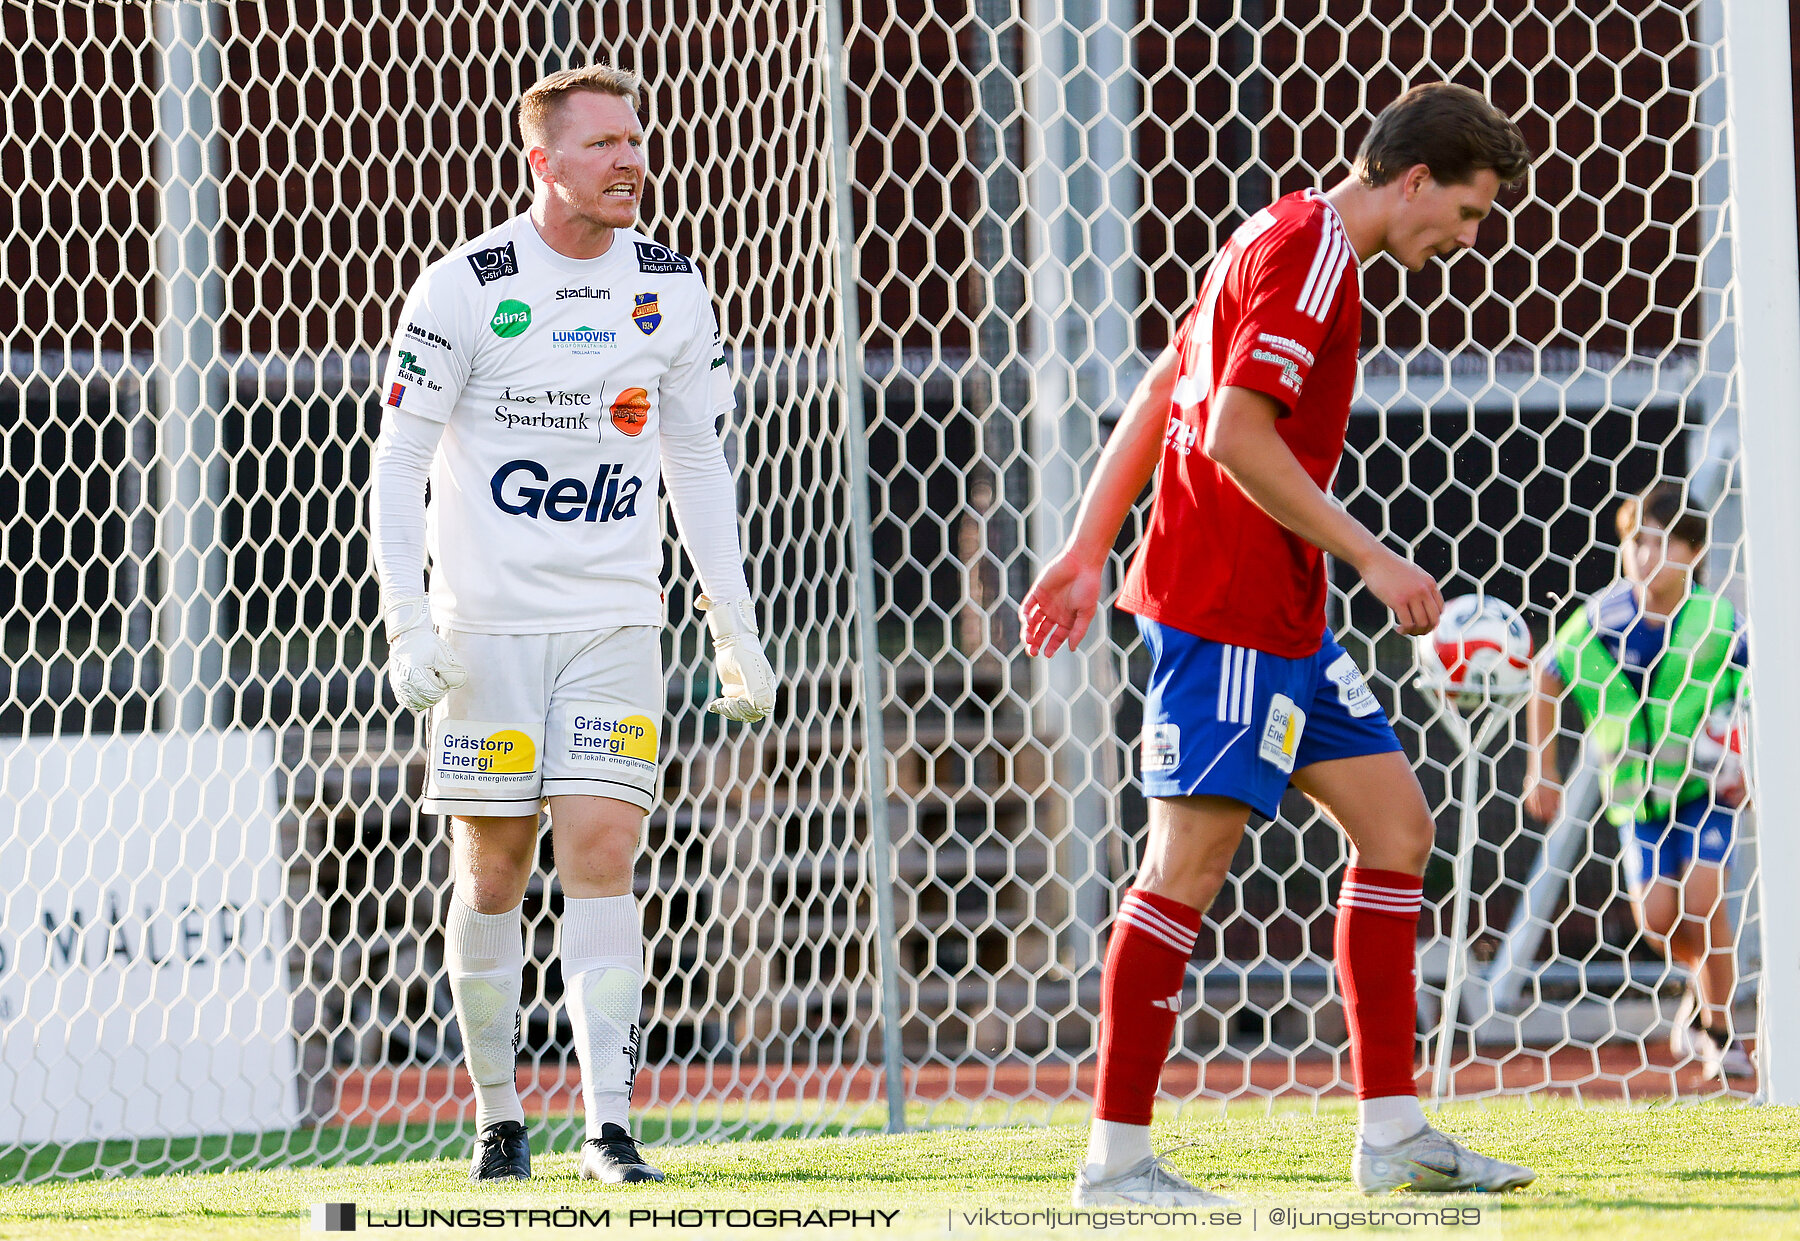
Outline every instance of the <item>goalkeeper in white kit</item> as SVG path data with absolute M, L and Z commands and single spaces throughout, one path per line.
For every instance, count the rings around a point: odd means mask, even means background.
M 523 93 L 517 118 L 536 192 L 530 209 L 429 266 L 405 302 L 383 385 L 384 419 L 375 455 L 372 525 L 394 694 L 405 707 L 431 711 L 426 812 L 451 816 L 454 887 L 444 932 L 448 969 L 478 1111 L 472 1180 L 528 1178 L 530 1148 L 514 1074 L 523 954 L 521 904 L 537 851 L 541 807 L 548 803 L 556 868 L 565 900 L 557 946 L 581 1071 L 586 1121 L 581 1177 L 611 1182 L 661 1181 L 630 1135 L 628 1106 L 638 1058 L 644 943 L 631 877 L 644 817 L 654 803 L 663 703 L 660 482 L 666 486 L 684 543 L 700 578 L 722 694 L 709 708 L 736 721 L 759 721 L 773 708 L 774 676 L 763 652 L 743 567 L 733 484 L 715 425 L 734 403 L 708 290 L 690 260 L 634 229 L 646 172 L 636 74 L 602 66 L 553 73 Z

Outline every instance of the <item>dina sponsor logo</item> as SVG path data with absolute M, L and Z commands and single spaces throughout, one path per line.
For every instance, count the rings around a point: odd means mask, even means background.
M 597 289 L 589 286 L 578 287 L 561 288 L 556 291 L 555 300 L 560 301 L 572 299 L 587 299 L 610 300 L 612 295 L 611 289 Z
M 518 268 L 514 244 L 509 242 L 502 246 L 480 249 L 468 255 L 467 259 L 481 286 L 518 274 Z
M 593 354 L 617 348 L 617 331 L 597 329 L 584 325 L 577 328 L 552 331 L 551 340 L 554 348 L 578 354 Z
M 636 502 L 643 485 L 640 476 L 623 477 L 623 466 L 609 463 L 600 466 L 591 483 L 578 478 L 564 478 L 552 482 L 550 473 L 543 464 L 527 458 L 506 462 L 494 474 L 489 485 L 494 504 L 503 512 L 535 519 L 544 518 L 557 522 L 601 523 L 637 517 Z
M 689 259 L 658 243 L 643 241 L 635 242 L 640 272 L 647 274 L 685 274 L 694 271 Z
M 490 322 L 490 328 L 496 336 L 503 338 L 516 338 L 528 330 L 532 319 L 532 311 L 528 304 L 520 300 L 508 299 L 499 303 Z

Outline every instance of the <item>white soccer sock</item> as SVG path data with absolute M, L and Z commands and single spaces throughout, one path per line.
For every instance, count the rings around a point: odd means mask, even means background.
M 479 1131 L 494 1122 L 510 1120 L 523 1123 L 524 1115 L 516 1084 L 517 1032 L 524 959 L 522 940 L 522 905 L 500 914 L 481 914 L 453 894 L 444 935 L 446 961 L 457 1019 L 462 1033 L 466 1066 L 476 1093 L 476 1123 Z
M 628 1128 L 630 1094 L 639 1056 L 639 1019 L 644 981 L 642 924 L 634 896 L 565 899 L 560 928 L 559 954 L 565 985 L 565 1002 L 580 1065 L 587 1138 L 598 1138 L 606 1122 Z
M 1090 1180 L 1111 1177 L 1152 1156 L 1149 1126 L 1107 1121 L 1095 1118 L 1091 1125 L 1085 1172 Z
M 1428 1126 L 1417 1097 L 1412 1095 L 1360 1099 L 1358 1107 L 1358 1135 L 1366 1145 L 1385 1148 L 1411 1137 Z

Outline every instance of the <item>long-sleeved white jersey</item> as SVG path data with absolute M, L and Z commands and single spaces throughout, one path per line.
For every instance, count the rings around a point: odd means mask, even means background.
M 570 259 L 550 249 L 525 213 L 456 250 L 427 269 L 405 302 L 383 384 L 384 426 L 376 456 L 373 516 L 378 572 L 390 598 L 419 593 L 425 550 L 432 556 L 432 616 L 441 626 L 478 633 L 546 633 L 664 623 L 659 480 L 667 483 L 685 541 L 707 591 L 720 599 L 746 595 L 735 515 L 735 491 L 716 435 L 716 419 L 733 407 L 732 389 L 707 288 L 689 260 L 634 230 L 617 230 L 609 250 L 597 260 Z M 432 500 L 423 508 L 423 472 L 428 463 Z

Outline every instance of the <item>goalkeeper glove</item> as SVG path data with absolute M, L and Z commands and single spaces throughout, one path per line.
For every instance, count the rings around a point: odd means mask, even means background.
M 416 596 L 393 601 L 384 611 L 384 626 L 389 642 L 388 677 L 396 698 L 404 707 L 414 710 L 426 710 L 436 705 L 449 690 L 462 686 L 467 680 L 466 672 L 451 649 L 437 633 L 431 623 L 426 597 Z
M 727 601 L 714 601 L 703 595 L 697 601 L 698 608 L 705 614 L 713 642 L 715 667 L 723 694 L 708 704 L 708 710 L 738 722 L 756 722 L 766 717 L 774 707 L 774 672 L 762 648 L 757 630 L 753 603 L 748 597 Z

